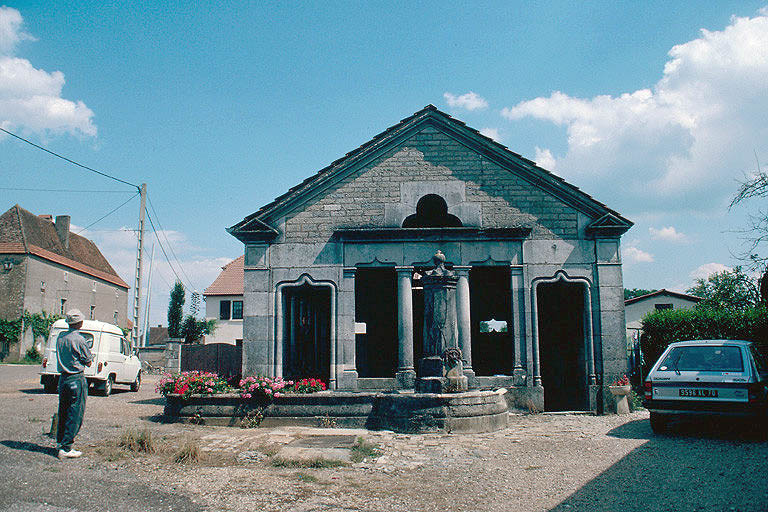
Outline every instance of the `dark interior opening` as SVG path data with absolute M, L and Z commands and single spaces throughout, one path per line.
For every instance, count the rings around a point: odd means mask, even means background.
M 559 281 L 555 283 L 544 283 L 537 286 L 537 300 L 540 366 L 544 393 L 545 411 L 584 410 L 588 409 L 584 325 L 584 285 Z
M 511 313 L 510 268 L 506 266 L 489 266 L 485 267 L 473 267 L 469 273 L 472 358 L 472 368 L 477 376 L 508 375 L 513 374 L 514 358 L 514 337 Z M 488 331 L 489 321 L 497 321 L 489 324 L 497 329 Z M 500 326 L 502 322 L 506 323 L 505 327 Z
M 305 284 L 298 287 L 287 287 L 284 292 L 284 319 L 283 378 L 293 380 L 308 377 L 321 378 L 328 384 L 330 378 L 330 288 Z
M 427 194 L 418 201 L 415 214 L 408 216 L 404 221 L 402 227 L 407 228 L 430 227 L 461 227 L 463 222 L 457 217 L 448 213 L 447 203 L 441 196 L 434 194 Z
M 394 269 L 357 269 L 355 277 L 355 322 L 366 322 L 366 334 L 355 335 L 356 347 L 356 365 L 359 378 L 371 378 L 394 377 L 398 363 L 397 300 L 396 273 Z

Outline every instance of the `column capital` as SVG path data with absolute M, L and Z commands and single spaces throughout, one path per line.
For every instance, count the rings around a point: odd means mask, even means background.
M 398 274 L 403 273 L 411 273 L 415 270 L 413 266 L 395 266 L 394 268 L 395 270 Z
M 457 276 L 462 277 L 468 277 L 469 272 L 472 268 L 471 266 L 461 265 L 455 265 L 452 269 L 456 274 Z
M 344 267 L 342 271 L 342 277 L 345 278 L 353 278 L 355 277 L 357 268 L 355 267 Z

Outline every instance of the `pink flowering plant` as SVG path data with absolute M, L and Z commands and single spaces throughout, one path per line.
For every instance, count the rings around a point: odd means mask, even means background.
M 630 385 L 630 381 L 626 375 L 624 375 L 619 379 L 618 379 L 613 382 L 612 386 L 623 386 Z
M 240 382 L 240 394 L 243 399 L 260 398 L 268 398 L 268 399 L 280 397 L 293 383 L 293 381 L 286 381 L 279 377 L 272 378 L 268 377 L 264 377 L 256 375 L 243 378 Z
M 296 381 L 293 385 L 292 391 L 295 393 L 304 394 L 312 393 L 326 390 L 326 385 L 321 379 L 309 378 L 306 378 Z
M 164 396 L 171 394 L 182 395 L 183 398 L 187 398 L 193 394 L 209 395 L 214 394 L 226 393 L 230 391 L 229 387 L 226 380 L 220 377 L 215 373 L 199 371 L 188 371 L 175 374 L 165 373 L 156 386 L 156 391 Z

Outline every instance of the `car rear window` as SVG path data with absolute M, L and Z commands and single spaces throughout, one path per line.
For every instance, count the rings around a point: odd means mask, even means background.
M 743 372 L 744 368 L 740 347 L 735 346 L 684 346 L 673 348 L 659 366 L 660 371 L 709 371 L 732 372 Z

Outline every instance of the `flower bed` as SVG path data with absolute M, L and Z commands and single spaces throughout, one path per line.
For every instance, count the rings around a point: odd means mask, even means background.
M 230 386 L 225 379 L 214 373 L 197 371 L 189 371 L 176 374 L 165 373 L 156 386 L 156 391 L 166 397 L 173 395 L 186 399 L 194 395 L 205 396 L 227 394 L 238 394 L 242 400 L 257 399 L 273 399 L 287 393 L 308 394 L 326 390 L 327 386 L 321 379 L 306 378 L 295 381 L 286 381 L 279 377 L 248 376 L 240 380 L 237 388 Z

